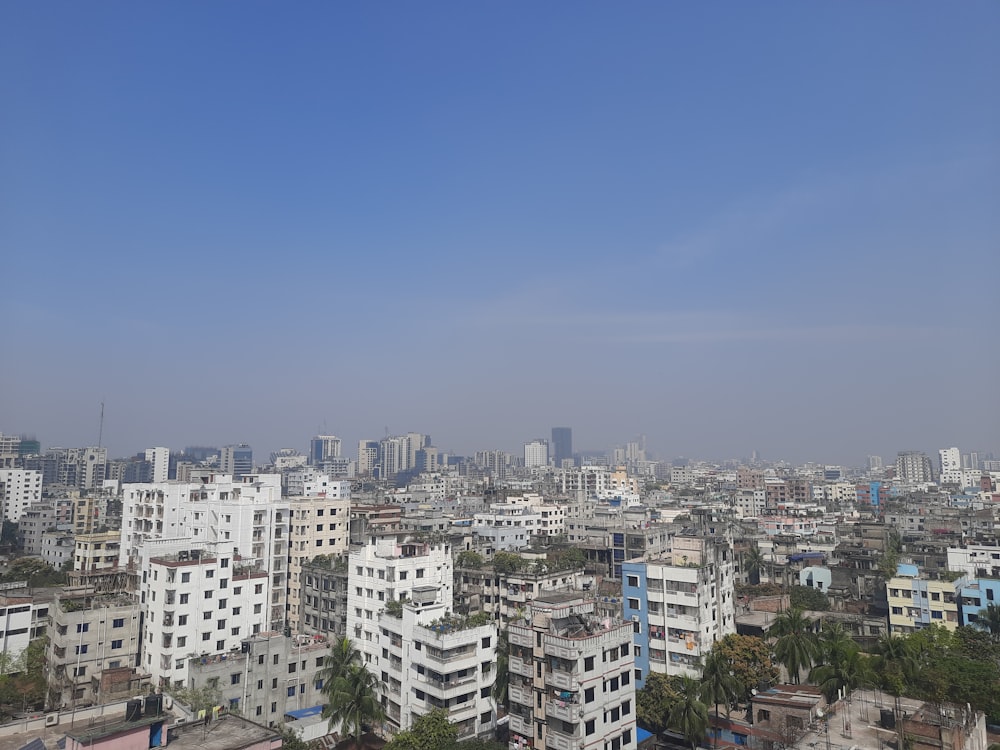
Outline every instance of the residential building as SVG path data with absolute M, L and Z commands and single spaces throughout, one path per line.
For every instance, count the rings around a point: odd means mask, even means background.
M 527 619 L 521 623 L 511 623 L 508 629 L 509 651 L 509 721 L 511 750 L 582 750 L 586 748 L 604 748 L 608 750 L 634 750 L 637 742 L 635 693 L 636 684 L 631 622 L 600 620 L 594 617 L 594 603 L 580 595 L 555 593 L 532 601 Z
M 940 466 L 939 481 L 942 484 L 952 484 L 964 486 L 962 474 L 963 467 L 960 449 L 956 447 L 952 447 L 939 450 L 939 462 Z
M 694 536 L 676 536 L 671 540 L 671 554 L 657 559 L 627 561 L 622 566 L 623 616 L 634 625 L 633 641 L 635 648 L 637 688 L 641 688 L 649 671 L 670 675 L 700 676 L 700 665 L 715 641 L 736 631 L 734 588 L 734 555 L 728 543 L 720 539 L 705 539 Z
M 435 587 L 441 602 L 450 606 L 453 598 L 453 572 L 451 546 L 448 542 L 428 542 L 403 536 L 389 535 L 370 539 L 367 543 L 351 548 L 348 558 L 349 581 L 347 609 L 347 634 L 357 645 L 372 668 L 381 670 L 382 645 L 380 641 L 379 612 L 391 601 L 405 601 L 411 598 L 415 588 Z
M 300 617 L 299 630 L 303 633 L 311 635 L 320 635 L 329 634 L 336 637 L 347 636 L 348 568 L 347 556 L 333 557 L 322 555 L 302 564 L 300 576 Z
M 288 576 L 289 587 L 287 620 L 294 631 L 301 626 L 301 576 L 303 565 L 318 555 L 339 555 L 347 552 L 349 539 L 350 482 L 338 482 L 328 482 L 330 488 L 317 495 L 288 498 L 290 516 L 289 537 L 290 550 Z
M 524 444 L 524 464 L 525 468 L 543 467 L 548 465 L 549 461 L 549 446 L 548 441 L 539 438 Z
M 329 459 L 341 457 L 341 446 L 342 442 L 340 438 L 332 435 L 317 435 L 310 442 L 310 449 L 308 459 L 309 465 L 318 466 Z
M 67 574 L 72 585 L 90 585 L 100 589 L 124 590 L 126 586 L 122 570 L 119 566 L 120 552 L 120 532 L 110 531 L 96 534 L 83 534 L 75 536 L 74 562 L 72 571 Z
M 512 550 L 527 546 L 534 534 L 538 533 L 541 527 L 542 516 L 538 509 L 528 502 L 511 502 L 491 504 L 489 512 L 475 514 L 473 518 L 472 529 L 480 537 L 486 540 L 492 550 Z
M 242 561 L 233 543 L 178 549 L 179 542 L 149 545 L 160 548 L 141 558 L 141 609 L 144 619 L 143 669 L 148 671 L 156 685 L 187 685 L 189 659 L 239 651 L 242 641 L 250 636 L 269 630 L 269 575 L 267 571 Z
M 959 601 L 962 589 L 970 583 L 965 576 L 954 581 L 932 580 L 921 576 L 918 566 L 907 564 L 898 564 L 896 576 L 886 583 L 889 612 L 889 628 L 892 635 L 910 633 L 934 624 L 942 625 L 950 630 L 954 630 L 960 625 L 959 610 Z
M 947 568 L 951 571 L 961 573 L 969 578 L 1000 578 L 1000 545 L 977 545 L 971 544 L 962 548 L 953 547 L 947 548 Z
M 12 589 L 0 594 L 0 653 L 15 659 L 26 649 L 32 640 L 45 636 L 47 632 L 51 605 L 51 590 L 35 595 L 29 594 L 27 589 Z M 16 583 L 5 585 L 16 586 Z
M 357 468 L 357 474 L 360 476 L 374 476 L 377 472 L 379 461 L 379 445 L 378 441 L 368 440 L 359 440 Z
M 992 605 L 1000 605 L 1000 579 L 996 578 L 972 580 L 959 589 L 960 621 L 960 625 L 974 625 L 980 622 L 982 611 Z
M 42 483 L 42 473 L 38 471 L 12 468 L 2 468 L 0 472 L 0 512 L 3 520 L 18 524 L 22 515 L 34 504 L 41 502 Z
M 164 482 L 168 481 L 169 475 L 170 453 L 169 449 L 164 447 L 145 449 L 145 461 L 150 464 L 150 482 Z
M 22 514 L 18 530 L 21 545 L 26 555 L 40 556 L 42 552 L 43 534 L 48 531 L 57 528 L 56 511 L 55 502 L 39 502 L 31 506 Z
M 917 484 L 934 482 L 933 470 L 930 459 L 926 454 L 920 451 L 904 451 L 897 454 L 896 463 L 896 477 L 899 482 Z
M 286 713 L 325 704 L 321 674 L 330 647 L 326 637 L 290 636 L 275 632 L 264 632 L 244 638 L 238 650 L 194 658 L 189 661 L 186 688 L 218 688 L 220 695 L 220 703 L 254 721 L 271 726 L 282 723 Z
M 147 682 L 146 675 L 135 670 L 141 645 L 139 605 L 131 596 L 120 593 L 101 594 L 88 587 L 67 589 L 56 596 L 50 608 L 51 625 L 46 650 L 46 677 L 49 694 L 49 706 L 66 707 L 109 702 L 131 697 L 139 692 L 140 685 Z
M 491 695 L 496 676 L 498 629 L 496 624 L 479 616 L 463 617 L 449 615 L 450 603 L 443 601 L 433 585 L 414 589 L 411 596 L 402 606 L 398 617 L 383 611 L 379 618 L 380 640 L 382 648 L 381 677 L 386 684 L 386 711 L 390 732 L 409 729 L 416 719 L 436 708 L 444 709 L 461 739 L 475 736 L 490 737 L 496 725 Z
M 63 568 L 67 563 L 72 563 L 75 550 L 74 535 L 67 531 L 49 530 L 42 533 L 41 540 L 42 549 L 39 556 L 49 565 L 58 570 Z

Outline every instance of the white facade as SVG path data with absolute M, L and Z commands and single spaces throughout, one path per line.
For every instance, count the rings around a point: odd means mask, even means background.
M 269 582 L 267 572 L 247 566 L 239 559 L 234 545 L 219 544 L 213 551 L 196 547 L 148 557 L 143 560 L 141 572 L 141 607 L 144 617 L 143 667 L 158 685 L 186 685 L 188 660 L 240 651 L 240 642 L 252 635 L 268 630 L 269 612 Z
M 532 506 L 521 503 L 508 502 L 491 504 L 490 512 L 474 514 L 472 528 L 477 535 L 488 540 L 491 547 L 495 550 L 503 550 L 518 549 L 528 545 L 532 534 L 538 533 L 541 527 L 542 515 Z M 565 528 L 565 519 L 563 519 L 563 528 Z
M 290 513 L 289 542 L 290 546 L 289 575 L 288 620 L 293 629 L 297 629 L 301 621 L 301 578 L 302 566 L 318 555 L 339 555 L 347 552 L 349 538 L 350 494 L 350 482 L 332 482 L 331 492 L 329 496 L 322 494 L 310 497 L 298 497 L 288 498 Z
M 381 674 L 386 683 L 386 714 L 393 731 L 409 729 L 417 718 L 437 708 L 447 710 L 449 721 L 457 727 L 459 739 L 480 735 L 490 735 L 495 727 L 491 693 L 496 677 L 498 630 L 495 623 L 468 627 L 467 620 L 447 616 L 450 603 L 432 603 L 425 605 L 415 600 L 404 605 L 401 618 L 383 613 L 379 619 L 381 643 L 388 655 L 381 663 Z M 435 598 L 433 592 L 427 591 L 431 600 Z
M 939 482 L 942 484 L 956 484 L 962 486 L 963 483 L 961 453 L 959 448 L 954 447 L 939 450 L 940 466 L 940 471 Z
M 451 548 L 448 543 L 428 543 L 420 541 L 400 541 L 394 536 L 376 538 L 367 544 L 352 549 L 349 555 L 349 572 L 347 606 L 347 634 L 358 646 L 364 655 L 364 662 L 380 669 L 381 647 L 379 633 L 379 614 L 390 600 L 406 601 L 412 599 L 414 589 L 432 587 L 437 589 L 440 602 L 450 605 L 453 598 L 453 570 Z
M 38 471 L 6 468 L 0 470 L 0 509 L 3 519 L 15 523 L 19 522 L 22 514 L 32 505 L 41 501 L 42 473 Z
M 138 559 L 142 548 L 152 540 L 188 539 L 196 545 L 232 545 L 245 562 L 255 559 L 271 578 L 270 627 L 281 630 L 285 625 L 288 564 L 289 503 L 281 498 L 280 475 L 247 475 L 235 481 L 228 475 L 208 475 L 205 481 L 143 484 L 125 484 L 123 490 L 122 543 L 119 564 L 124 568 L 130 560 Z
M 527 622 L 509 625 L 509 680 L 508 701 L 511 750 L 597 750 L 604 749 L 634 750 L 637 746 L 634 664 L 632 645 L 632 623 L 602 621 L 594 618 L 594 603 L 575 596 L 553 594 L 533 602 Z
M 145 460 L 150 463 L 151 472 L 150 477 L 152 482 L 167 482 L 169 474 L 169 465 L 170 453 L 168 448 L 162 447 L 156 447 L 145 450 Z
M 62 568 L 66 563 L 73 560 L 75 551 L 75 543 L 73 534 L 65 531 L 47 531 L 42 533 L 40 555 L 45 562 L 57 570 Z
M 524 464 L 526 468 L 539 467 L 543 467 L 548 465 L 548 442 L 543 439 L 536 439 L 524 445 Z
M 32 639 L 45 635 L 46 632 L 51 602 L 36 599 L 31 596 L 19 596 L 15 594 L 8 596 L 0 596 L 0 652 L 16 659 L 27 647 Z
M 948 570 L 962 574 L 972 579 L 983 578 L 1000 578 L 1000 546 L 976 545 L 971 545 L 963 548 L 947 548 L 947 564 Z

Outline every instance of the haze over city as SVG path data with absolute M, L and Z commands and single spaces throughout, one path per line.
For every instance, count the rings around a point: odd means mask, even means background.
M 447 4 L 422 5 L 8 4 L 1 8 L 0 245 L 3 249 L 0 431 L 35 433 L 45 445 L 92 445 L 98 438 L 101 401 L 107 406 L 102 442 L 117 456 L 155 445 L 251 443 L 259 456 L 327 431 L 355 441 L 416 429 L 452 453 L 518 446 L 555 425 L 572 425 L 576 447 L 603 449 L 643 434 L 656 454 L 722 458 L 750 455 L 860 465 L 866 455 L 957 445 L 998 453 L 997 343 L 1000 206 L 1000 101 L 995 97 L 1000 6 L 973 2 L 762 6 Z

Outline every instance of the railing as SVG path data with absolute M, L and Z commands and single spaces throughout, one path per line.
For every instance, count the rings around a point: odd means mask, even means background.
M 546 747 L 555 750 L 577 750 L 580 745 L 580 741 L 573 735 L 566 734 L 549 727 L 546 734 Z
M 581 705 L 577 703 L 559 701 L 550 698 L 546 705 L 546 716 L 549 718 L 557 718 L 572 723 L 579 721 Z
M 559 671 L 549 671 L 545 677 L 545 683 L 561 689 L 574 691 L 579 690 L 579 682 L 572 673 Z
M 529 719 L 528 721 L 514 714 L 510 714 L 509 724 L 511 732 L 515 732 L 529 737 L 533 737 L 533 728 Z
M 519 675 L 530 677 L 533 677 L 533 667 L 531 662 L 512 656 L 508 660 L 508 665 L 509 671 Z

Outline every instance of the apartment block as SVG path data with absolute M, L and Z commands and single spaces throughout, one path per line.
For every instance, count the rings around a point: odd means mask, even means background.
M 632 652 L 632 622 L 598 620 L 594 615 L 594 602 L 573 594 L 551 594 L 533 601 L 527 620 L 509 625 L 509 703 L 510 750 L 521 750 L 530 747 L 536 750 L 629 750 L 636 747 L 635 668 Z
M 318 555 L 337 555 L 346 553 L 348 549 L 350 516 L 350 482 L 331 482 L 330 492 L 313 496 L 288 498 L 289 510 L 289 541 L 290 551 L 288 577 L 289 587 L 287 620 L 292 629 L 298 630 L 302 623 L 302 611 L 301 574 L 304 565 Z
M 327 634 L 337 637 L 347 636 L 348 578 L 348 563 L 346 555 L 339 557 L 318 556 L 311 561 L 303 564 L 300 579 L 301 622 L 300 627 L 301 632 L 310 635 L 323 635 Z
M 728 542 L 691 536 L 673 537 L 671 554 L 660 559 L 634 560 L 623 564 L 623 614 L 634 627 L 633 639 L 639 689 L 650 671 L 670 675 L 700 676 L 700 664 L 716 640 L 735 632 L 734 555 Z
M 970 583 L 964 576 L 955 581 L 933 580 L 921 576 L 918 566 L 900 563 L 897 567 L 897 575 L 886 583 L 889 612 L 889 634 L 904 634 L 936 624 L 942 625 L 950 630 L 954 630 L 960 625 L 959 608 L 960 591 Z
M 9 468 L 0 469 L 0 512 L 3 520 L 17 523 L 30 506 L 41 501 L 42 479 L 42 473 L 37 471 Z
M 453 616 L 448 613 L 450 605 L 442 602 L 435 586 L 416 588 L 397 616 L 383 611 L 379 619 L 382 658 L 380 663 L 381 677 L 386 684 L 386 712 L 391 731 L 408 730 L 416 719 L 436 708 L 444 709 L 457 729 L 460 740 L 475 736 L 489 737 L 496 726 L 491 695 L 496 676 L 496 657 L 499 632 L 495 622 L 482 623 L 481 618 Z
M 46 677 L 49 693 L 49 705 L 56 707 L 69 707 L 84 704 L 109 702 L 134 696 L 149 677 L 135 670 L 140 651 L 140 631 L 139 604 L 126 594 L 100 594 L 89 588 L 68 589 L 57 595 L 50 608 L 51 624 L 46 652 Z

